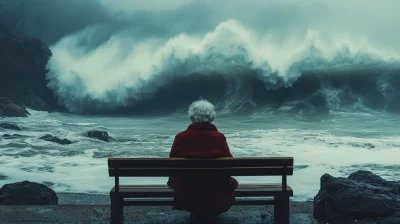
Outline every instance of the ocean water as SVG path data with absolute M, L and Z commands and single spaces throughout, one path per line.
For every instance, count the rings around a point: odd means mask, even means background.
M 26 180 L 47 184 L 57 192 L 78 192 L 107 194 L 115 182 L 108 176 L 107 157 L 167 157 L 175 134 L 187 128 L 189 120 L 185 114 L 179 114 L 156 116 L 127 116 L 123 117 L 89 116 L 31 111 L 32 115 L 26 118 L 0 118 L 0 121 L 12 122 L 19 125 L 23 130 L 19 131 L 0 129 L 0 135 L 17 133 L 25 136 L 11 139 L 0 138 L 0 185 Z M 294 175 L 288 178 L 288 183 L 294 190 L 294 201 L 304 201 L 312 199 L 318 193 L 321 175 L 328 173 L 332 175 L 345 177 L 358 169 L 369 170 L 389 180 L 400 180 L 400 169 L 398 159 L 400 155 L 400 138 L 398 130 L 400 119 L 398 115 L 382 112 L 351 112 L 343 110 L 333 112 L 318 119 L 307 119 L 302 116 L 262 111 L 244 115 L 220 114 L 214 122 L 219 130 L 226 135 L 232 153 L 235 157 L 288 156 L 294 157 L 295 168 Z M 108 143 L 84 137 L 83 132 L 94 129 L 107 131 L 115 140 Z M 122 178 L 121 183 L 143 184 L 150 183 L 165 183 L 167 178 Z M 237 177 L 240 183 L 280 182 L 280 178 L 269 177 Z M 67 138 L 75 142 L 70 145 L 62 145 L 38 139 L 45 134 L 51 134 L 61 138 Z

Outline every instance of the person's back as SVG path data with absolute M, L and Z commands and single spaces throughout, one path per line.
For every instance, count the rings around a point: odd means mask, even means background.
M 179 178 L 177 177 L 170 177 L 168 184 L 175 190 L 174 209 L 183 210 L 208 216 L 215 216 L 227 211 L 235 201 L 234 192 L 238 184 L 236 180 L 230 177 Z M 215 125 L 211 124 L 215 117 L 216 113 L 212 104 L 204 100 L 193 102 L 189 109 L 189 116 L 193 123 L 189 125 L 188 129 L 176 135 L 169 157 L 198 158 L 202 159 L 209 158 L 232 157 L 224 135 L 218 131 Z

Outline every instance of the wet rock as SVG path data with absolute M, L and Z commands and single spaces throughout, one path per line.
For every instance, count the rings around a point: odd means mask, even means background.
M 3 105 L 7 104 L 12 103 L 12 101 L 5 97 L 0 97 L 0 105 Z
M 20 131 L 22 129 L 18 126 L 10 123 L 5 122 L 1 122 L 3 123 L 0 123 L 0 128 L 14 130 Z
M 321 177 L 321 187 L 314 199 L 314 218 L 326 221 L 335 221 L 342 222 L 352 220 L 368 220 L 380 218 L 393 219 L 400 211 L 400 183 L 393 181 L 387 181 L 380 177 L 368 171 L 358 171 L 353 173 L 347 178 L 340 177 L 336 178 L 326 174 Z
M 13 103 L 9 103 L 4 106 L 2 110 L 3 116 L 10 117 L 27 117 L 29 114 L 29 112 L 23 107 Z
M 11 134 L 5 134 L 1 137 L 6 138 L 14 138 L 25 137 L 25 136 L 17 134 L 9 135 Z
M 5 180 L 9 179 L 9 177 L 1 173 L 0 174 L 0 180 Z M 0 187 L 0 189 L 1 189 L 1 188 Z
M 52 53 L 48 45 L 36 38 L 25 35 L 18 34 L 6 27 L 1 25 L 2 22 L 0 21 L 0 106 L 0 110 L 9 103 L 13 103 L 22 107 L 30 108 L 36 110 L 50 110 L 58 108 L 57 100 L 53 92 L 48 86 L 48 80 L 45 75 L 48 73 L 47 64 Z M 9 116 L 4 114 L 4 116 Z
M 69 140 L 64 138 L 65 139 L 61 139 L 55 136 L 50 135 L 46 135 L 39 138 L 46 141 L 48 141 L 53 142 L 64 145 L 68 144 L 72 144 L 73 142 Z
M 24 182 L 20 182 L 4 185 L 0 190 L 0 205 L 58 205 L 58 198 L 56 194 L 53 190 L 42 184 L 26 181 L 22 181 Z
M 111 138 L 106 131 L 91 130 L 86 133 L 86 135 L 87 137 L 97 139 L 104 141 L 109 142 Z

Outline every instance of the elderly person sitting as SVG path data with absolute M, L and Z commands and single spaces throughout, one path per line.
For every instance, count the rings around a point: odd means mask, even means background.
M 180 210 L 187 210 L 197 217 L 209 217 L 216 216 L 229 210 L 235 200 L 233 191 L 238 187 L 238 182 L 234 179 L 230 177 L 216 177 L 194 178 L 187 177 L 183 178 L 174 177 L 170 177 L 168 183 L 169 186 L 174 189 L 175 193 L 173 209 Z M 197 158 L 209 158 L 232 157 L 225 136 L 217 130 L 216 126 L 211 123 L 216 116 L 214 106 L 209 102 L 205 100 L 200 100 L 192 103 L 189 108 L 189 117 L 192 122 L 188 127 L 188 129 L 176 135 L 170 153 L 170 157 Z

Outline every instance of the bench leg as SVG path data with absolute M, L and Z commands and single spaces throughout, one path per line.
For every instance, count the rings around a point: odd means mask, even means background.
M 115 197 L 111 197 L 111 220 L 112 224 L 115 224 L 122 223 L 123 219 L 124 219 L 123 210 L 123 198 Z
M 279 195 L 281 196 L 275 196 L 274 201 L 275 201 L 274 208 L 274 212 L 275 224 L 289 224 L 289 196 L 283 195 Z

